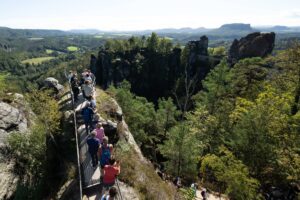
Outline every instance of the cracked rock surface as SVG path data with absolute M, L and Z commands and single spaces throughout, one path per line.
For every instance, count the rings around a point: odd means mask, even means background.
M 27 120 L 24 113 L 22 111 L 15 107 L 9 104 L 4 102 L 0 102 L 0 145 L 3 144 L 6 138 L 9 134 L 9 133 L 13 131 L 26 132 L 28 127 L 27 126 Z

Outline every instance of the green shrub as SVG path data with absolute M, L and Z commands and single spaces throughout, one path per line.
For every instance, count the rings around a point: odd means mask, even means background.
M 16 132 L 11 134 L 8 138 L 8 143 L 13 155 L 17 162 L 18 172 L 28 178 L 30 185 L 34 185 L 37 181 L 43 177 L 46 159 L 46 135 L 45 126 L 39 123 L 32 127 L 31 132 L 27 133 L 22 133 Z
M 204 157 L 202 161 L 200 170 L 204 177 L 204 181 L 210 180 L 214 177 L 221 185 L 225 186 L 225 192 L 230 198 L 238 200 L 252 199 L 261 199 L 260 195 L 256 194 L 259 187 L 259 183 L 255 178 L 251 178 L 247 167 L 240 160 L 236 159 L 234 155 L 229 150 L 224 147 L 221 147 L 218 155 L 213 154 L 209 154 Z

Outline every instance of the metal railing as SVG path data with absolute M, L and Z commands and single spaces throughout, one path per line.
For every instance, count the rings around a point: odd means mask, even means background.
M 83 187 L 82 174 L 81 170 L 83 170 L 83 168 L 80 153 L 80 146 L 78 136 L 78 126 L 76 112 L 74 97 L 74 95 L 72 89 L 71 81 L 70 81 L 65 69 L 65 75 L 68 80 L 68 83 L 72 101 L 72 107 L 74 124 L 74 128 L 76 144 L 77 163 L 78 173 L 79 181 L 78 179 L 79 184 L 80 200 L 82 200 L 83 196 Z M 117 199 L 123 200 L 123 197 L 120 189 L 118 177 L 116 177 L 116 184 L 118 192 L 117 195 Z M 93 86 L 94 92 L 96 92 L 95 88 L 96 82 L 96 78 L 94 75 L 93 84 L 92 82 Z M 85 186 L 85 188 L 87 188 L 95 185 L 97 185 L 93 183 L 90 185 Z
M 82 179 L 80 163 L 79 148 L 78 135 L 78 131 L 76 115 L 75 104 L 74 99 L 74 95 L 72 89 L 71 83 L 67 74 L 65 70 L 65 75 L 68 81 L 69 88 L 71 96 L 72 104 L 73 117 L 74 123 L 74 129 L 76 144 L 77 163 L 78 174 L 79 190 L 80 196 L 80 200 L 82 200 L 83 196 L 82 189 Z

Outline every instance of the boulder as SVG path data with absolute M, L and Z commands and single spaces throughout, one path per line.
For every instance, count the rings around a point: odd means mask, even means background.
M 119 139 L 119 137 L 117 133 L 117 123 L 110 120 L 107 120 L 107 121 L 103 123 L 103 127 L 105 131 L 105 134 L 108 136 L 110 144 L 111 143 L 116 143 Z
M 25 114 L 19 109 L 11 105 L 4 102 L 0 102 L 0 145 L 3 144 L 6 138 L 10 132 L 14 131 L 18 131 L 23 133 L 27 131 L 28 126 L 27 125 L 27 120 Z
M 267 33 L 254 32 L 244 37 L 239 40 L 235 39 L 232 44 L 229 51 L 229 62 L 234 63 L 235 63 L 239 60 L 244 58 L 257 57 L 264 57 L 271 53 L 274 47 L 275 41 L 275 32 Z
M 24 96 L 20 94 L 14 93 L 9 93 L 5 95 L 7 95 L 11 100 L 9 104 L 5 102 L 0 101 L 0 199 L 2 200 L 12 199 L 18 184 L 19 179 L 18 175 L 14 173 L 15 167 L 15 161 L 8 156 L 7 155 L 9 150 L 5 144 L 6 143 L 6 139 L 12 131 L 17 131 L 21 133 L 25 133 L 28 131 L 28 127 L 32 124 L 36 116 L 34 114 L 29 108 L 28 110 L 28 104 L 25 100 Z
M 122 196 L 124 199 L 133 200 L 139 200 L 140 198 L 139 199 L 139 194 L 130 186 L 120 181 L 118 181 L 120 191 L 121 191 Z
M 62 92 L 64 88 L 63 85 L 59 84 L 58 80 L 52 77 L 49 77 L 45 79 L 44 82 L 44 86 L 47 88 L 53 89 L 58 93 Z

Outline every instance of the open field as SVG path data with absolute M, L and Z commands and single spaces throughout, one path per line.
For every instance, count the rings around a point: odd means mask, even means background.
M 170 40 L 174 40 L 174 38 L 170 37 L 164 37 L 165 39 Z
M 132 36 L 132 34 L 120 33 L 116 33 L 111 35 L 115 36 Z
M 74 52 L 79 50 L 79 48 L 75 46 L 68 46 L 67 49 L 69 51 Z
M 46 49 L 46 53 L 49 54 L 53 53 L 54 51 L 50 49 Z
M 48 56 L 50 57 L 40 57 L 28 59 L 22 61 L 23 64 L 29 63 L 30 64 L 40 64 L 40 63 L 54 59 L 56 57 L 52 57 Z
M 28 40 L 34 41 L 43 40 L 45 38 L 39 37 L 31 37 L 33 38 L 28 38 Z

